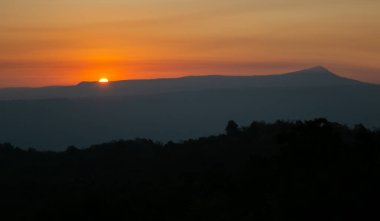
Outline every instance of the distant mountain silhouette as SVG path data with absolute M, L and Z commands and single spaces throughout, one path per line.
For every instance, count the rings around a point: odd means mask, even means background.
M 273 121 L 278 119 L 291 120 L 300 120 L 321 117 L 347 124 L 363 123 L 367 126 L 380 127 L 380 86 L 360 82 L 338 76 L 322 67 L 316 67 L 310 69 L 281 75 L 240 77 L 222 76 L 187 77 L 171 79 L 133 80 L 113 82 L 108 85 L 100 85 L 94 82 L 83 82 L 76 86 L 14 89 L 0 89 L 0 142 L 9 142 L 22 147 L 33 147 L 41 149 L 62 149 L 70 145 L 85 147 L 91 144 L 109 141 L 114 139 L 142 137 L 161 141 L 178 140 L 218 133 L 228 120 L 234 119 L 240 124 L 247 124 L 255 120 Z
M 194 91 L 216 89 L 231 89 L 235 88 L 239 89 L 257 87 L 291 87 L 296 86 L 300 87 L 321 86 L 359 85 L 365 83 L 341 77 L 331 72 L 323 67 L 319 66 L 313 68 L 296 72 L 278 75 L 248 76 L 222 76 L 218 75 L 202 76 L 193 76 L 177 78 L 142 80 L 130 80 L 111 82 L 107 86 L 101 85 L 97 82 L 82 82 L 74 86 L 61 86 L 37 88 L 16 88 L 0 89 L 0 100 L 40 99 L 61 98 L 80 98 L 96 96 L 130 96 L 154 94 L 167 93 L 183 91 Z

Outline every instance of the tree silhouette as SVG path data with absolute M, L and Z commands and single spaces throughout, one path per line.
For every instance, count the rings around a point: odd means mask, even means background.
M 227 135 L 232 135 L 237 134 L 239 130 L 239 126 L 238 125 L 235 121 L 231 120 L 227 123 L 227 125 L 225 129 Z

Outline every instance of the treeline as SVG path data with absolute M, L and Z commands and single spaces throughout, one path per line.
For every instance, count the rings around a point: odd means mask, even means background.
M 205 221 L 290 220 L 379 220 L 380 180 L 380 132 L 368 129 L 360 125 L 351 128 L 322 119 L 316 119 L 311 121 L 284 122 L 280 121 L 274 123 L 254 122 L 247 127 L 239 127 L 233 120 L 228 123 L 225 134 L 190 140 L 177 143 L 171 142 L 163 144 L 144 139 L 112 142 L 94 146 L 83 150 L 70 146 L 65 152 L 40 152 L 33 149 L 23 150 L 8 144 L 0 144 L 0 220 L 104 220 Z

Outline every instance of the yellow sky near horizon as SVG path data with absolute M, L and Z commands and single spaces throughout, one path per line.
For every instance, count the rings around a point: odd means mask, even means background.
M 0 0 L 0 87 L 17 86 L 33 86 L 59 84 L 74 84 L 81 81 L 95 81 L 101 77 L 108 77 L 112 80 L 144 78 L 176 77 L 186 75 L 219 74 L 238 75 L 280 73 L 320 65 L 325 66 L 341 75 L 365 81 L 380 83 L 380 1 L 374 0 L 268 0 L 264 1 L 248 0 L 123 0 Z

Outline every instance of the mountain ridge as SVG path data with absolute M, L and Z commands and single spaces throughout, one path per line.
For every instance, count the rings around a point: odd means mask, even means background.
M 82 147 L 97 143 L 120 139 L 132 139 L 136 137 L 143 137 L 163 142 L 170 140 L 181 140 L 219 133 L 225 122 L 232 119 L 241 124 L 247 124 L 255 120 L 271 122 L 275 120 L 302 120 L 322 117 L 348 125 L 361 124 L 372 127 L 380 127 L 380 86 L 362 83 L 354 80 L 342 78 L 323 68 L 318 67 L 293 73 L 273 76 L 237 77 L 190 77 L 178 79 L 166 79 L 146 81 L 130 81 L 104 85 L 96 83 L 87 85 L 67 87 L 58 87 L 30 90 L 17 90 L 15 94 L 0 93 L 0 98 L 13 96 L 20 99 L 0 100 L 0 142 L 9 142 L 24 147 L 34 147 L 40 149 L 61 149 L 71 145 Z
M 313 75 L 326 76 L 332 76 L 343 79 L 349 79 L 338 75 L 323 66 L 316 66 L 309 68 L 290 72 L 273 74 L 263 75 L 220 75 L 216 74 L 204 75 L 190 75 L 173 78 L 163 78 L 141 79 L 137 79 L 123 80 L 113 81 L 109 82 L 112 84 L 115 83 L 130 82 L 153 81 L 171 80 L 184 79 L 198 78 L 202 79 L 209 78 L 255 78 L 268 77 L 285 76 L 304 75 L 304 76 L 312 73 Z M 79 83 L 76 85 L 91 84 L 96 84 L 99 82 L 93 81 L 84 81 Z M 351 80 L 367 84 L 366 82 L 362 82 L 358 80 L 350 79 Z
M 225 89 L 238 88 L 261 87 L 303 87 L 337 86 L 360 85 L 373 85 L 371 84 L 339 76 L 322 66 L 316 66 L 311 68 L 298 71 L 281 74 L 271 75 L 258 75 L 242 76 L 220 75 L 190 76 L 175 78 L 140 79 L 115 81 L 111 82 L 106 85 L 99 84 L 98 82 L 82 82 L 76 85 L 66 86 L 52 86 L 36 88 L 16 88 L 0 89 L 0 100 L 17 100 L 40 99 L 65 98 L 73 99 L 78 98 L 104 96 L 130 96 L 177 92 L 182 91 L 189 91 Z

